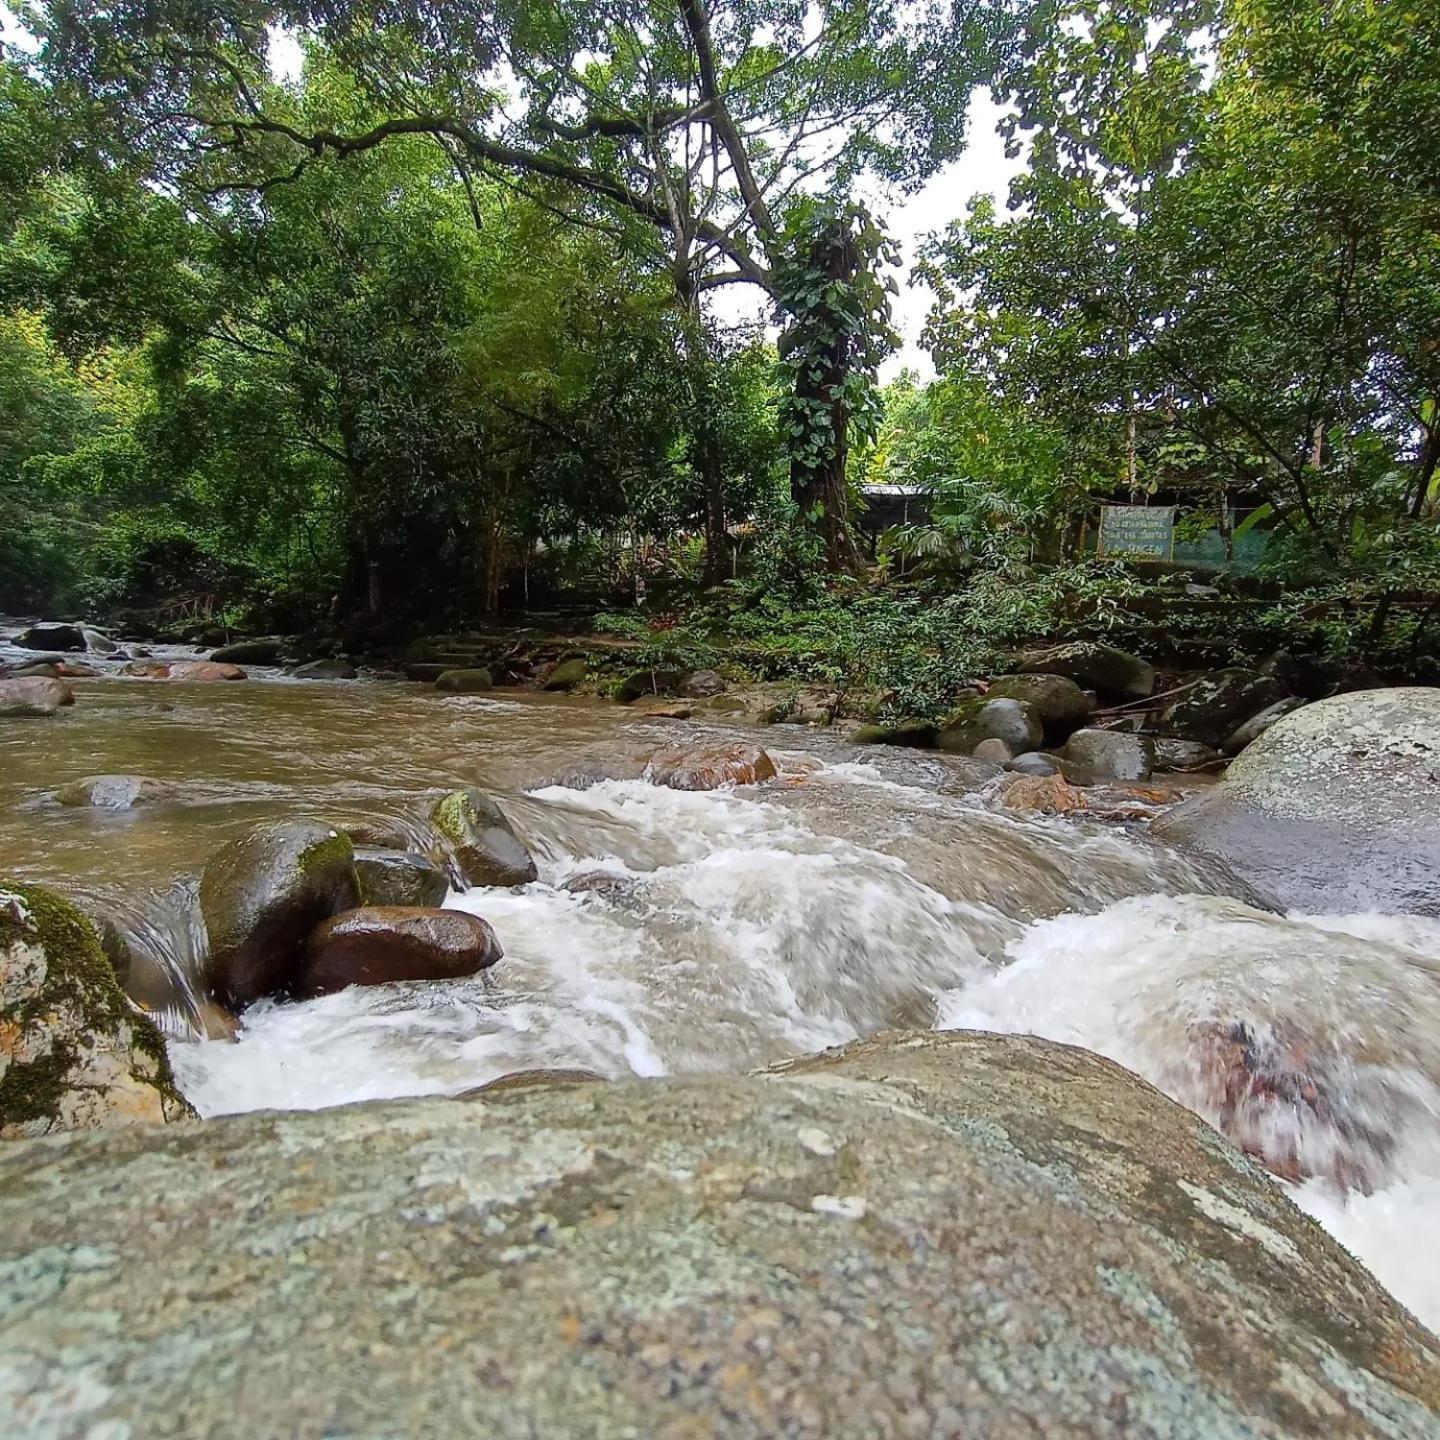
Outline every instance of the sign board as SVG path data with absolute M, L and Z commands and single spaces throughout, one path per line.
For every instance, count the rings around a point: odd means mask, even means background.
M 1102 505 L 1098 553 L 1102 555 L 1129 554 L 1172 559 L 1176 506 L 1136 506 Z

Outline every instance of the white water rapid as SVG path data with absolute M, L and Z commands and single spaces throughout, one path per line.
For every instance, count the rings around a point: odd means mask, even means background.
M 1224 881 L 1132 831 L 1012 816 L 930 784 L 897 783 L 872 765 L 791 758 L 782 789 L 688 794 L 617 780 L 582 791 L 547 786 L 505 803 L 541 863 L 541 880 L 521 890 L 456 893 L 448 903 L 484 915 L 500 934 L 507 957 L 487 976 L 442 984 L 355 989 L 305 1004 L 261 1004 L 247 1012 L 239 1044 L 180 1042 L 171 1047 L 182 1086 L 204 1115 L 273 1107 L 311 1108 L 385 1096 L 458 1092 L 522 1067 L 580 1067 L 612 1076 L 741 1070 L 901 1024 L 1035 1033 L 1096 1050 L 1135 1070 L 1248 1146 L 1293 1160 L 1291 1193 L 1427 1323 L 1440 1326 L 1440 922 L 1409 918 L 1272 916 L 1223 895 Z

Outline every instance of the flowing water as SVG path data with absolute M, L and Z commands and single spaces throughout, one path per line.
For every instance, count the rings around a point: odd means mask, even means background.
M 540 880 L 519 890 L 455 892 L 448 903 L 486 916 L 507 951 L 496 969 L 472 980 L 348 990 L 316 1001 L 252 1006 L 235 1044 L 193 1039 L 173 1015 L 171 1052 L 182 1086 L 203 1115 L 468 1089 L 513 1070 L 546 1065 L 590 1069 L 610 1076 L 739 1071 L 891 1026 L 965 1026 L 1039 1034 L 1093 1048 L 1132 1068 L 1254 1149 L 1291 1161 L 1291 1193 L 1433 1326 L 1440 1313 L 1440 921 L 1374 916 L 1278 917 L 1231 898 L 1235 882 L 1149 840 L 1141 827 L 1016 816 L 943 756 L 853 750 L 835 738 L 787 726 L 763 731 L 782 778 L 760 788 L 685 794 L 626 779 L 569 789 L 560 779 L 676 742 L 704 744 L 720 733 L 576 698 L 513 693 L 450 697 L 400 682 L 295 682 L 258 669 L 250 682 L 206 685 L 106 678 L 74 682 L 79 703 L 55 718 L 0 725 L 0 870 L 50 882 L 111 915 L 178 974 L 192 970 L 202 942 L 193 885 L 207 855 L 258 820 L 293 814 L 376 824 L 422 839 L 428 797 L 461 784 L 495 793 L 539 861 Z M 96 774 L 138 774 L 179 783 L 172 801 L 126 810 L 62 807 L 51 797 L 64 782 Z

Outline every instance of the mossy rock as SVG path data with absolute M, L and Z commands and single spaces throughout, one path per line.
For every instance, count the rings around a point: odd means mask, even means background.
M 200 884 L 200 906 L 210 944 L 205 973 L 208 991 L 235 1010 L 263 996 L 285 993 L 298 970 L 304 940 L 319 922 L 361 903 L 352 842 L 346 834 L 318 821 L 296 820 L 262 824 L 218 851 L 206 865 Z
M 628 704 L 647 695 L 656 694 L 663 695 L 675 693 L 683 683 L 688 672 L 672 668 L 661 667 L 636 670 L 622 679 L 615 691 L 615 699 L 621 703 Z
M 987 696 L 969 699 L 959 706 L 940 731 L 938 742 L 941 749 L 953 754 L 972 755 L 982 742 L 993 739 L 1004 741 L 1014 755 L 1038 748 L 1044 738 L 1045 730 L 1041 715 L 1034 706 L 1025 701 L 1007 697 L 991 698 Z
M 1030 705 L 1038 715 L 1044 727 L 1044 738 L 1052 742 L 1064 740 L 1071 733 L 1085 724 L 1094 709 L 1092 701 L 1073 680 L 1055 674 L 1020 674 L 999 678 L 990 686 L 985 698 L 989 700 L 1011 699 Z
M 875 744 L 910 748 L 931 749 L 935 747 L 938 733 L 937 727 L 931 722 L 912 720 L 891 725 L 865 724 L 858 727 L 848 737 L 851 743 L 862 745 Z
M 496 802 L 480 790 L 472 788 L 452 792 L 435 803 L 431 817 L 435 829 L 448 843 L 461 876 L 470 886 L 512 887 L 532 882 L 539 875 L 533 858 Z
M 547 691 L 569 691 L 584 683 L 588 675 L 588 666 L 584 659 L 575 658 L 562 661 L 553 668 L 541 687 Z
M 441 904 L 448 890 L 448 881 L 442 869 L 426 856 L 410 852 L 379 849 L 356 850 L 355 865 L 363 904 L 367 906 L 435 907 Z
M 127 1001 L 93 923 L 73 905 L 47 888 L 0 877 L 0 1139 L 17 1139 L 66 1130 L 157 1123 L 191 1117 L 193 1112 L 176 1088 L 162 1037 L 152 1022 Z
M 447 669 L 434 682 L 436 689 L 444 692 L 465 694 L 485 692 L 493 688 L 494 680 L 490 670 L 481 668 Z

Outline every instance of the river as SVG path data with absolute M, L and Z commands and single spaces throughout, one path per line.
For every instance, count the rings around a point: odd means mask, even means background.
M 555 1066 L 636 1075 L 739 1071 L 891 1026 L 965 1026 L 1044 1035 L 1106 1053 L 1214 1120 L 1196 1060 L 1195 1035 L 1242 1031 L 1246 1047 L 1305 1053 L 1302 1069 L 1321 1077 L 1323 1100 L 1263 1106 L 1254 1124 L 1280 1128 L 1311 1169 L 1365 1177 L 1346 1193 L 1321 1178 L 1286 1187 L 1428 1324 L 1440 1327 L 1440 921 L 1370 915 L 1278 917 L 1227 895 L 1234 883 L 1147 838 L 1142 828 L 1010 813 L 943 756 L 857 750 L 826 734 L 785 726 L 757 732 L 782 769 L 779 781 L 757 789 L 688 794 L 621 779 L 577 789 L 556 783 L 583 761 L 599 766 L 676 742 L 703 744 L 716 734 L 690 722 L 650 721 L 606 702 L 517 692 L 455 697 L 396 681 L 299 682 L 257 669 L 249 681 L 208 685 L 105 677 L 73 682 L 79 703 L 52 719 L 0 724 L 0 870 L 53 884 L 108 912 L 183 970 L 201 943 L 192 897 L 200 866 L 220 844 L 262 819 L 294 814 L 387 825 L 419 835 L 427 795 L 476 784 L 497 796 L 540 864 L 540 881 L 520 890 L 453 893 L 447 903 L 484 915 L 507 951 L 497 968 L 473 980 L 349 990 L 310 1003 L 261 1003 L 247 1011 L 237 1044 L 198 1040 L 172 1021 L 171 1053 L 182 1088 L 203 1115 L 465 1090 L 516 1069 Z M 180 783 L 174 802 L 119 811 L 56 805 L 55 787 L 91 774 L 144 775 Z

